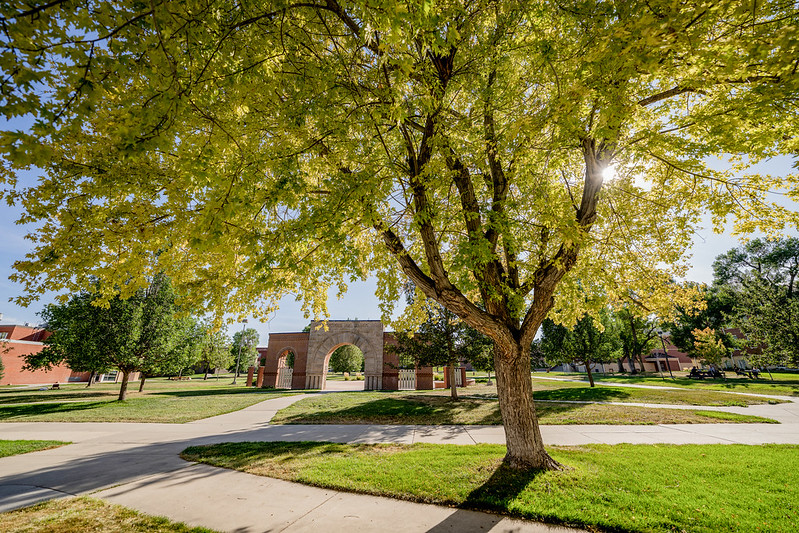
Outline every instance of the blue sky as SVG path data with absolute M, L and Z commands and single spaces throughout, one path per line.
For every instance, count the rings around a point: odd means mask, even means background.
M 7 301 L 20 293 L 21 287 L 7 278 L 13 272 L 12 264 L 23 257 L 31 248 L 31 243 L 23 238 L 30 228 L 14 224 L 20 214 L 20 209 L 1 203 L 0 208 L 0 302 L 1 323 L 39 323 L 37 313 L 48 303 L 52 302 L 53 294 L 42 294 L 40 300 L 26 309 Z M 331 319 L 380 319 L 380 313 L 375 293 L 376 280 L 372 278 L 364 282 L 351 283 L 349 291 L 339 300 L 335 296 L 335 290 L 331 290 L 328 302 Z M 696 234 L 691 258 L 692 268 L 686 279 L 708 283 L 712 281 L 712 263 L 716 256 L 738 245 L 739 241 L 728 233 L 719 235 L 712 232 L 710 228 L 705 228 Z M 300 331 L 310 321 L 303 316 L 300 305 L 293 297 L 286 297 L 280 303 L 280 308 L 268 322 L 249 319 L 248 327 L 254 327 L 261 336 L 261 344 L 265 346 L 270 332 Z M 785 175 L 791 172 L 791 159 L 787 157 L 773 160 L 757 169 L 775 175 Z M 242 324 L 232 324 L 228 327 L 231 333 L 240 329 Z M 30 175 L 25 180 L 32 184 L 36 176 Z

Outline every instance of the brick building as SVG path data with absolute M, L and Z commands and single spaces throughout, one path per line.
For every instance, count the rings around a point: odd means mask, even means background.
M 4 367 L 4 374 L 0 381 L 0 385 L 47 384 L 88 381 L 89 373 L 78 373 L 63 365 L 56 366 L 49 371 L 41 370 L 31 371 L 23 369 L 25 355 L 40 352 L 44 347 L 43 341 L 51 334 L 45 330 L 29 325 L 0 325 L 0 354 Z

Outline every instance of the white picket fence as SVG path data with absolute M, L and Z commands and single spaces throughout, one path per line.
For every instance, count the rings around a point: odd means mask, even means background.
M 398 388 L 401 390 L 416 390 L 416 371 L 413 369 L 400 369 L 398 372 Z
M 278 374 L 278 379 L 277 388 L 286 389 L 291 389 L 292 385 L 293 368 L 280 368 Z
M 456 387 L 463 387 L 462 374 L 461 369 L 460 367 L 456 367 L 454 372 L 455 376 L 455 383 Z

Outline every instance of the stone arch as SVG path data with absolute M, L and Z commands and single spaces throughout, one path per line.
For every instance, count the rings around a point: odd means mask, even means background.
M 350 344 L 359 348 L 364 355 L 365 375 L 364 389 L 368 390 L 383 389 L 384 358 L 383 347 L 383 327 L 381 321 L 326 321 L 328 322 L 313 322 L 310 332 L 304 389 L 323 389 L 330 355 L 340 346 Z
M 269 344 L 265 351 L 265 361 L 263 387 L 276 387 L 281 356 L 287 350 L 295 351 L 295 359 L 291 385 L 291 389 L 323 389 L 330 355 L 338 347 L 345 344 L 356 345 L 364 355 L 365 376 L 364 385 L 365 390 L 397 390 L 399 386 L 398 375 L 398 358 L 396 353 L 384 349 L 384 346 L 397 344 L 393 333 L 384 332 L 382 322 L 378 320 L 361 321 L 357 320 L 337 321 L 330 320 L 326 322 L 319 321 L 312 323 L 310 332 L 282 333 L 272 333 L 269 337 Z M 416 374 L 416 389 L 432 389 L 434 385 L 432 369 L 428 367 L 419 367 Z

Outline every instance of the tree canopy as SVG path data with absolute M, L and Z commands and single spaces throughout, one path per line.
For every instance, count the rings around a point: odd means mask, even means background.
M 708 212 L 718 228 L 732 215 L 736 231 L 778 230 L 798 217 L 768 200 L 768 190 L 784 188 L 795 198 L 796 177 L 746 174 L 747 166 L 780 153 L 797 153 L 797 7 L 794 2 L 703 1 L 685 5 L 666 0 L 530 2 L 473 1 L 401 3 L 386 0 L 234 3 L 209 0 L 140 3 L 85 0 L 62 9 L 59 2 L 32 7 L 24 3 L 5 3 L 1 92 L 5 117 L 32 116 L 31 131 L 3 133 L 4 179 L 13 185 L 15 170 L 34 164 L 46 171 L 36 188 L 6 193 L 25 207 L 24 221 L 37 223 L 32 256 L 16 265 L 29 300 L 42 289 L 81 290 L 92 275 L 102 280 L 108 298 L 121 286 L 126 297 L 145 285 L 145 276 L 164 270 L 195 304 L 242 313 L 258 301 L 265 312 L 285 293 L 301 294 L 308 312 L 324 314 L 328 288 L 376 271 L 387 317 L 406 276 L 425 294 L 492 339 L 510 466 L 555 467 L 543 450 L 529 388 L 529 346 L 545 317 L 573 323 L 591 301 L 599 309 L 610 301 L 633 299 L 653 310 L 674 300 L 668 281 L 685 270 L 682 257 L 702 213 Z M 730 159 L 732 167 L 721 169 L 707 161 L 715 155 Z
M 168 279 L 160 275 L 153 278 L 146 289 L 141 289 L 125 300 L 115 297 L 108 301 L 106 306 L 96 305 L 97 293 L 82 293 L 75 295 L 65 304 L 50 304 L 41 314 L 45 322 L 44 327 L 53 334 L 44 341 L 46 346 L 41 352 L 24 356 L 27 368 L 47 368 L 64 362 L 73 370 L 99 373 L 115 368 L 123 373 L 118 400 L 126 399 L 128 379 L 131 373 L 137 371 L 145 373 L 177 372 L 189 364 L 184 352 L 192 342 L 186 320 L 178 316 L 179 309 L 175 304 L 175 293 Z

